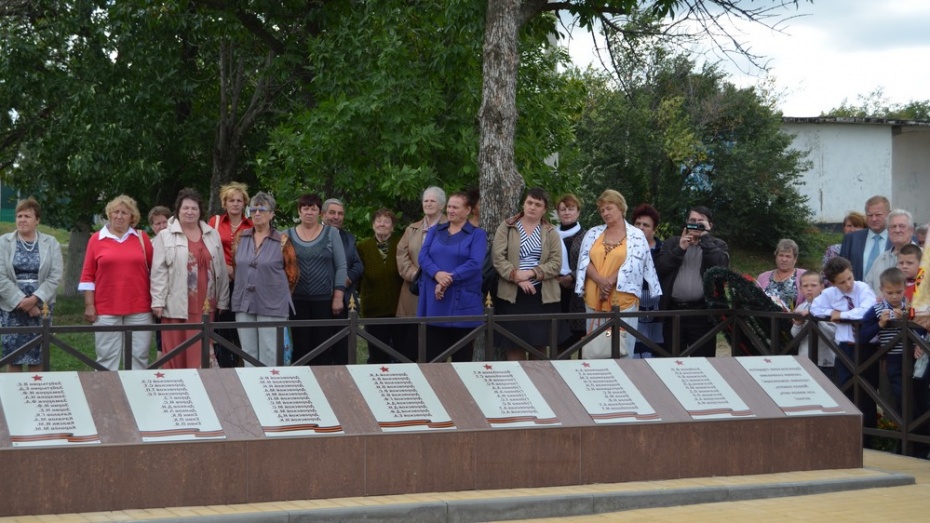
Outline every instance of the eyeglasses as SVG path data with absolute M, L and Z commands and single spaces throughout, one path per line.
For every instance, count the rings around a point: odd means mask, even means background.
M 272 211 L 267 207 L 262 206 L 260 207 L 250 207 L 249 210 L 250 214 L 253 214 L 261 212 L 262 213 L 268 213 Z

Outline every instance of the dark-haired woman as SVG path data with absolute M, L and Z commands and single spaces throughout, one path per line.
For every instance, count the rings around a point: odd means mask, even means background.
M 169 221 L 168 228 L 155 237 L 151 281 L 152 312 L 166 324 L 201 323 L 203 314 L 228 309 L 228 279 L 222 243 L 218 232 L 202 221 L 203 202 L 196 190 L 188 188 L 180 190 L 175 204 L 174 215 Z M 201 342 L 197 341 L 165 364 L 164 368 L 201 368 Z M 162 352 L 166 354 L 197 334 L 199 330 L 164 330 L 162 336 Z
M 527 192 L 521 213 L 503 221 L 496 231 L 492 247 L 492 259 L 499 276 L 496 307 L 500 314 L 525 314 L 558 313 L 561 294 L 559 288 L 558 278 L 562 263 L 562 243 L 554 226 L 548 222 L 546 215 L 549 209 L 549 195 L 541 188 L 532 188 Z M 502 325 L 530 346 L 541 348 L 549 344 L 549 321 L 523 321 L 519 322 L 506 322 Z M 499 340 L 499 346 L 506 351 L 507 360 L 521 360 L 526 358 L 526 350 L 504 337 Z
M 15 208 L 16 231 L 0 236 L 0 324 L 4 327 L 38 326 L 41 320 L 41 309 L 44 303 L 51 309 L 56 297 L 63 270 L 62 253 L 58 241 L 52 236 L 40 233 L 37 228 L 40 220 L 41 210 L 37 201 L 33 197 L 19 202 Z M 41 351 L 37 346 L 13 360 L 8 366 L 9 371 L 21 371 L 25 364 L 30 372 L 41 371 Z M 5 357 L 37 336 L 30 333 L 2 334 L 2 355 Z

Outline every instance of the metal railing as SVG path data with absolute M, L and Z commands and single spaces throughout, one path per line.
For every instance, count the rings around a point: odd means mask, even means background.
M 703 344 L 723 333 L 730 343 L 733 354 L 781 355 L 796 354 L 800 342 L 808 340 L 810 359 L 816 362 L 820 351 L 827 350 L 835 354 L 836 365 L 848 369 L 853 378 L 838 387 L 860 408 L 877 405 L 898 430 L 863 427 L 864 436 L 887 438 L 898 442 L 900 451 L 911 453 L 916 443 L 930 446 L 930 409 L 920 413 L 915 406 L 912 355 L 916 347 L 930 355 L 930 344 L 916 332 L 921 326 L 909 321 L 893 320 L 889 326 L 902 328 L 900 333 L 887 343 L 877 347 L 857 340 L 852 359 L 816 325 L 823 319 L 789 313 L 720 309 L 667 311 L 621 312 L 618 308 L 602 313 L 566 313 L 527 315 L 496 315 L 489 305 L 482 315 L 443 317 L 363 318 L 352 309 L 344 319 L 271 321 L 265 322 L 214 322 L 211 314 L 203 314 L 201 324 L 158 324 L 125 326 L 53 325 L 48 313 L 44 315 L 39 326 L 0 328 L 0 334 L 31 333 L 37 336 L 0 360 L 0 367 L 8 365 L 22 354 L 39 346 L 42 369 L 49 371 L 52 350 L 60 350 L 93 370 L 108 370 L 63 339 L 62 335 L 83 333 L 188 330 L 195 334 L 151 363 L 147 368 L 159 368 L 199 341 L 202 368 L 209 367 L 211 345 L 224 347 L 252 366 L 266 365 L 217 331 L 239 327 L 276 329 L 277 350 L 273 366 L 284 366 L 285 328 L 330 327 L 335 331 L 327 340 L 289 365 L 304 365 L 328 350 L 336 350 L 343 339 L 347 340 L 347 362 L 356 365 L 359 340 L 366 341 L 369 352 L 378 349 L 400 363 L 430 363 L 443 361 L 483 337 L 487 360 L 498 359 L 489 355 L 495 346 L 495 337 L 506 338 L 526 351 L 530 359 L 551 360 L 571 359 L 593 337 L 607 330 L 612 330 L 613 355 L 618 356 L 620 329 L 630 332 L 644 350 L 649 350 L 657 357 L 687 357 Z M 869 377 L 898 342 L 903 344 L 901 405 L 893 405 Z M 481 322 L 464 337 L 431 360 L 427 360 L 426 325 L 450 322 Z M 386 344 L 365 329 L 369 325 L 409 325 L 417 327 L 416 359 Z M 600 318 L 605 321 L 592 333 L 567 347 L 559 348 L 559 323 L 567 320 Z M 546 323 L 549 342 L 546 347 L 532 347 L 506 328 L 509 323 L 530 321 Z M 632 327 L 626 320 L 647 316 L 670 323 L 670 340 L 660 345 Z M 716 322 L 701 339 L 683 348 L 680 343 L 681 319 L 695 316 L 714 318 Z M 132 337 L 124 334 L 122 349 L 123 368 L 132 369 Z M 793 320 L 806 320 L 800 331 L 793 339 L 785 336 L 785 324 Z M 857 331 L 859 322 L 849 321 Z

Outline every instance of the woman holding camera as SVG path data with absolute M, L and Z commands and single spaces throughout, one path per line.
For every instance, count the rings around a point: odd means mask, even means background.
M 729 267 L 728 245 L 710 234 L 713 227 L 711 210 L 703 206 L 695 206 L 690 210 L 685 227 L 680 237 L 672 237 L 666 240 L 656 260 L 656 268 L 663 288 L 660 310 L 698 310 L 707 308 L 704 296 L 703 277 L 708 268 L 719 266 Z M 681 316 L 679 343 L 680 350 L 686 349 L 687 345 L 697 341 L 712 329 L 711 318 L 701 315 Z M 713 338 L 694 348 L 690 355 L 708 357 L 716 356 L 716 344 Z M 667 348 L 673 347 L 672 321 L 666 321 L 664 337 Z
M 591 228 L 585 235 L 581 246 L 576 277 L 575 293 L 584 298 L 587 313 L 610 311 L 613 306 L 618 306 L 622 312 L 637 312 L 645 282 L 651 294 L 658 295 L 662 293 L 646 236 L 643 232 L 625 220 L 627 205 L 624 197 L 617 191 L 608 189 L 601 194 L 596 203 L 604 224 Z M 627 349 L 631 358 L 634 352 L 635 336 L 625 331 Z M 638 326 L 638 317 L 622 318 L 635 331 Z M 593 330 L 595 320 L 588 320 L 588 331 Z

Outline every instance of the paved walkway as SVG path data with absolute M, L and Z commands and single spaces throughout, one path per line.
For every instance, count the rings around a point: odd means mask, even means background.
M 76 514 L 0 518 L 0 522 L 37 523 L 63 522 L 164 521 L 200 523 L 215 521 L 257 522 L 322 521 L 498 521 L 530 516 L 565 515 L 518 521 L 592 523 L 605 521 L 710 522 L 751 520 L 755 523 L 790 521 L 852 522 L 857 521 L 930 521 L 930 462 L 876 451 L 864 451 L 864 469 L 813 471 L 761 475 L 510 490 L 440 493 L 217 506 L 171 508 Z M 674 503 L 693 503 L 679 506 L 667 506 Z M 661 505 L 665 508 L 635 508 Z

